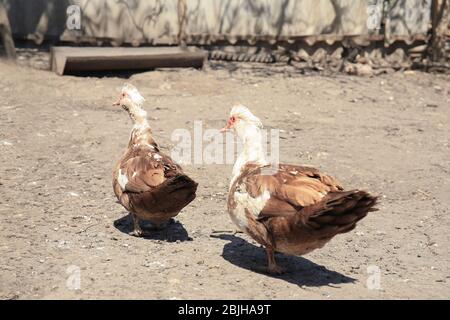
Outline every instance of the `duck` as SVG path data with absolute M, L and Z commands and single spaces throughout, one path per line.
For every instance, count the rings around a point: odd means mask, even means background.
M 168 225 L 180 211 L 195 199 L 198 184 L 184 173 L 180 165 L 173 161 L 171 157 L 162 152 L 152 133 L 143 104 L 145 100 L 136 87 L 127 83 L 122 87 L 119 99 L 112 105 L 122 107 L 128 114 L 133 124 L 127 148 L 116 164 L 113 171 L 113 190 L 120 204 L 133 216 L 133 229 L 129 234 L 138 237 L 146 235 L 140 226 L 140 220 L 150 221 L 155 229 L 160 229 Z
M 231 219 L 238 229 L 252 238 L 265 248 L 268 266 L 266 270 L 273 274 L 282 274 L 285 270 L 276 263 L 275 252 L 296 256 L 300 256 L 322 247 L 335 236 L 353 230 L 357 222 L 365 217 L 369 212 L 374 211 L 378 196 L 374 196 L 363 190 L 346 190 L 338 180 L 313 167 L 288 164 L 274 164 L 267 161 L 263 152 L 262 135 L 262 122 L 246 106 L 239 105 L 232 107 L 226 126 L 220 132 L 232 131 L 239 137 L 243 145 L 242 150 L 234 163 L 227 199 L 227 208 Z

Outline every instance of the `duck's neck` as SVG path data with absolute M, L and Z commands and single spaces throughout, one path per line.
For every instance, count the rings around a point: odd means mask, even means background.
M 139 105 L 135 105 L 133 104 L 129 109 L 129 115 L 132 120 L 134 123 L 134 127 L 149 127 L 149 126 L 147 118 L 147 112 Z
M 152 132 L 147 119 L 147 115 L 146 111 L 139 106 L 134 105 L 129 109 L 129 113 L 130 117 L 134 123 L 131 136 L 130 143 L 135 145 L 138 144 L 150 144 L 155 143 L 152 136 Z
M 242 137 L 243 143 L 243 147 L 242 151 L 238 157 L 233 167 L 232 177 L 230 187 L 234 182 L 240 175 L 244 166 L 248 163 L 254 163 L 262 165 L 268 164 L 265 157 L 262 142 L 262 137 L 260 129 L 254 126 L 249 126 L 249 127 L 242 129 L 241 132 L 238 131 L 239 136 Z

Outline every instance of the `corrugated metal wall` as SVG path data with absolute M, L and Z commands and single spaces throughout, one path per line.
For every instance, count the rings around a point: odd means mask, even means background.
M 65 41 L 86 41 L 96 39 L 113 39 L 118 44 L 125 42 L 137 45 L 141 43 L 176 44 L 181 36 L 186 42 L 202 44 L 225 40 L 231 43 L 237 40 L 243 39 L 252 42 L 260 40 L 275 41 L 281 39 L 295 41 L 296 38 L 321 35 L 331 39 L 335 36 L 366 36 L 379 34 L 380 30 L 368 30 L 368 20 L 373 12 L 373 6 L 377 4 L 386 19 L 385 34 L 388 40 L 423 38 L 429 29 L 431 0 L 395 0 L 391 1 L 373 0 L 144 0 L 4 0 L 0 0 L 6 4 L 15 38 L 27 38 L 39 41 L 45 38 L 55 38 Z M 81 31 L 66 30 L 66 10 L 69 5 L 80 5 L 82 13 Z
M 387 11 L 386 20 L 386 38 L 392 42 L 397 39 L 411 39 L 418 36 L 418 37 L 426 35 L 431 25 L 431 0 L 398 0 L 394 1 L 390 1 L 390 6 Z

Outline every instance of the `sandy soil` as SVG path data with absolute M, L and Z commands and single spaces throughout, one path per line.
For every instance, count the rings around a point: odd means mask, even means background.
M 136 74 L 127 80 L 119 77 L 58 77 L 50 72 L 0 63 L 0 298 L 7 299 L 174 298 L 266 298 L 270 299 L 409 298 L 450 298 L 449 208 L 450 182 L 450 76 L 419 73 L 398 73 L 372 78 L 343 76 L 300 75 L 290 68 L 225 64 L 204 70 L 165 70 Z M 157 140 L 167 152 L 174 145 L 169 136 L 175 128 L 184 128 L 193 131 L 193 120 L 203 120 L 204 129 L 222 127 L 232 103 L 247 104 L 269 127 L 282 129 L 280 154 L 283 162 L 314 165 L 339 178 L 347 187 L 362 188 L 382 195 L 380 209 L 363 220 L 353 232 L 336 237 L 324 248 L 302 257 L 278 255 L 277 259 L 289 272 L 281 276 L 270 276 L 260 271 L 266 262 L 264 250 L 242 233 L 232 234 L 235 229 L 226 212 L 225 195 L 231 171 L 231 165 L 187 165 L 184 170 L 200 183 L 197 199 L 177 217 L 177 223 L 147 239 L 128 236 L 130 222 L 126 212 L 115 200 L 111 185 L 111 169 L 127 144 L 131 123 L 126 114 L 111 105 L 124 81 L 134 83 L 148 100 L 146 105 Z M 381 290 L 370 290 L 366 284 L 371 272 L 369 266 L 378 266 L 381 272 Z M 67 285 L 78 266 L 80 271 L 81 290 L 72 290 Z

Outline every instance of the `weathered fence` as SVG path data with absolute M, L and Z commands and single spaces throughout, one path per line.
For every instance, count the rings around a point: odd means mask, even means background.
M 331 41 L 343 36 L 361 37 L 367 39 L 382 36 L 389 42 L 397 40 L 411 41 L 426 38 L 430 24 L 431 0 L 397 0 L 393 1 L 371 0 L 149 0 L 143 1 L 131 0 L 0 0 L 7 6 L 14 36 L 20 38 L 32 39 L 39 42 L 45 39 L 58 39 L 64 41 L 90 41 L 109 40 L 116 44 L 124 43 L 139 44 L 175 44 L 181 41 L 193 44 L 212 44 L 224 40 L 231 43 L 241 40 L 245 40 L 251 43 L 258 41 L 295 41 L 300 38 L 317 37 Z M 81 14 L 81 30 L 68 30 L 67 25 L 67 8 L 72 5 L 80 6 Z
M 180 44 L 199 45 L 209 49 L 211 58 L 232 60 L 269 62 L 281 59 L 320 60 L 333 55 L 338 60 L 343 52 L 359 46 L 372 61 L 380 56 L 397 55 L 396 61 L 404 60 L 404 56 L 420 61 L 425 57 L 447 61 L 450 54 L 449 11 L 449 0 L 144 0 L 0 0 L 7 10 L 14 38 L 32 40 L 39 44 L 46 40 L 73 43 L 89 43 L 93 45 L 176 45 Z M 275 52 L 282 47 L 280 56 Z

